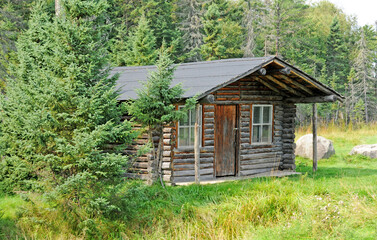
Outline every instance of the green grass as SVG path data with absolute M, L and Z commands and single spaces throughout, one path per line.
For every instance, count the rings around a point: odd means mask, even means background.
M 377 159 L 372 159 L 361 156 L 347 156 L 354 145 L 377 143 L 377 126 L 370 126 L 354 130 L 343 131 L 337 128 L 320 128 L 320 135 L 333 140 L 336 154 L 329 159 L 319 160 L 317 173 L 313 173 L 311 161 L 300 157 L 296 158 L 297 170 L 303 175 L 281 178 L 268 178 L 250 179 L 211 185 L 170 187 L 164 190 L 159 186 L 147 186 L 138 181 L 127 182 L 119 193 L 118 203 L 122 210 L 118 215 L 97 221 L 100 231 L 99 239 L 253 239 L 377 239 Z M 3 196 L 0 200 L 0 207 L 4 213 L 0 222 L 0 239 L 23 239 L 27 236 L 34 236 L 29 239 L 84 239 L 84 234 L 71 235 L 64 221 L 57 215 L 49 216 L 49 211 L 35 213 L 35 222 L 18 216 L 16 207 L 26 205 L 19 197 L 9 197 Z M 308 130 L 298 130 L 298 136 L 305 134 Z

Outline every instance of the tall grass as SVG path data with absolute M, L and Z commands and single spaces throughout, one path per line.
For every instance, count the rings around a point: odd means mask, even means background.
M 314 174 L 311 169 L 311 160 L 297 157 L 297 170 L 303 175 L 283 178 L 263 178 L 221 183 L 212 185 L 198 185 L 169 187 L 165 190 L 158 186 L 147 186 L 141 181 L 127 181 L 114 199 L 119 211 L 111 216 L 92 219 L 81 232 L 77 232 L 70 222 L 71 212 L 60 212 L 53 206 L 48 206 L 41 200 L 42 196 L 36 195 L 26 202 L 17 197 L 0 197 L 0 207 L 6 210 L 0 222 L 0 238 L 7 239 L 86 239 L 303 239 L 307 238 L 320 239 L 377 239 L 377 160 L 359 156 L 347 156 L 354 145 L 366 143 L 377 143 L 377 125 L 369 125 L 351 131 L 335 127 L 330 128 L 320 127 L 319 134 L 334 141 L 336 155 L 328 159 L 318 161 L 319 170 Z M 300 136 L 311 131 L 306 129 L 300 129 L 296 131 Z M 9 229 L 3 223 L 4 219 L 11 225 Z M 10 201 L 14 201 L 13 207 L 7 207 Z M 22 206 L 17 211 L 16 206 Z

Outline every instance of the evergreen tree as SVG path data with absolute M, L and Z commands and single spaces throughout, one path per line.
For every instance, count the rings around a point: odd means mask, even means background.
M 181 99 L 184 92 L 180 83 L 172 87 L 171 86 L 175 69 L 173 62 L 170 58 L 167 51 L 162 47 L 159 54 L 159 59 L 156 64 L 157 70 L 151 73 L 148 79 L 148 81 L 143 84 L 142 88 L 137 90 L 138 97 L 134 102 L 130 104 L 128 109 L 130 114 L 136 118 L 142 125 L 148 129 L 150 142 L 153 143 L 153 132 L 160 138 L 156 152 L 154 146 L 152 146 L 154 158 L 152 177 L 153 181 L 157 180 L 157 176 L 159 176 L 162 184 L 162 157 L 163 135 L 163 127 L 181 119 L 184 117 L 188 109 L 193 108 L 196 101 L 196 98 L 191 98 L 186 101 L 186 105 L 184 109 L 177 110 L 175 104 L 178 99 Z
M 129 66 L 133 66 L 152 65 L 156 61 L 157 53 L 155 49 L 156 45 L 156 39 L 153 33 L 153 30 L 149 27 L 149 23 L 144 14 L 140 19 L 137 27 L 129 36 L 128 44 L 128 48 L 126 52 L 121 56 L 125 59 L 125 64 Z M 122 53 L 116 53 L 119 55 Z
M 181 19 L 182 19 L 180 23 L 181 27 L 180 28 L 183 33 L 182 39 L 183 43 L 183 51 L 186 56 L 184 61 L 193 62 L 200 61 L 201 59 L 200 49 L 203 42 L 203 36 L 201 32 L 202 25 L 201 21 L 202 15 L 201 4 L 202 6 L 201 0 L 181 0 L 177 3 L 180 9 L 179 15 Z
M 335 73 L 338 77 L 339 81 L 336 84 L 336 89 L 343 93 L 344 91 L 344 87 L 346 82 L 346 78 L 349 72 L 349 67 L 348 56 L 349 54 L 346 42 L 340 28 L 340 24 L 337 16 L 335 16 L 331 25 L 330 29 L 330 33 L 327 39 L 326 46 L 327 44 L 326 59 L 326 63 L 329 77 Z
M 356 57 L 354 60 L 354 66 L 356 71 L 356 75 L 359 80 L 359 83 L 357 87 L 358 92 L 360 92 L 363 100 L 364 105 L 365 121 L 369 123 L 369 117 L 370 119 L 368 108 L 369 110 L 369 102 L 370 104 L 369 94 L 371 87 L 371 81 L 374 80 L 372 75 L 373 59 L 372 57 L 373 53 L 370 48 L 368 41 L 368 33 L 372 32 L 371 28 L 367 26 L 360 29 L 360 38 L 356 44 Z
M 204 15 L 203 23 L 204 33 L 205 33 L 204 42 L 201 49 L 203 58 L 208 61 L 209 60 L 213 60 L 220 59 L 224 56 L 225 52 L 225 46 L 222 45 L 220 37 L 221 29 L 220 20 L 221 22 L 220 15 L 220 11 L 218 6 L 213 2 L 208 8 L 208 9 Z
M 8 1 L 0 1 L 0 92 L 4 91 L 5 85 L 5 78 L 9 77 L 9 71 L 8 69 L 10 62 L 14 60 L 15 43 L 20 32 L 26 28 L 26 21 L 29 16 L 29 6 L 34 0 L 28 0 L 20 1 L 10 0 Z
M 17 64 L 12 67 L 15 78 L 9 80 L 6 89 L 7 97 L 0 97 L 0 118 L 3 122 L 0 126 L 0 151 L 1 167 L 0 182 L 7 183 L 8 191 L 33 187 L 61 200 L 68 211 L 75 211 L 74 207 L 78 206 L 92 214 L 103 211 L 111 211 L 108 198 L 110 189 L 122 179 L 124 169 L 127 165 L 127 157 L 120 154 L 121 149 L 133 139 L 129 122 L 121 122 L 121 116 L 125 109 L 117 100 L 118 94 L 115 90 L 116 77 L 109 77 L 106 43 L 108 32 L 107 18 L 105 14 L 108 6 L 106 0 L 90 1 L 67 0 L 63 2 L 64 16 L 54 17 L 48 14 L 45 4 L 41 1 L 35 8 L 29 22 L 29 28 L 17 41 Z M 111 152 L 103 150 L 110 144 L 120 144 L 117 149 Z

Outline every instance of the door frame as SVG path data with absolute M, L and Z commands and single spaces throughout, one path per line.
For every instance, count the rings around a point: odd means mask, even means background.
M 220 105 L 235 106 L 236 110 L 235 109 L 236 114 L 235 119 L 236 126 L 234 127 L 238 130 L 236 130 L 235 143 L 235 160 L 234 158 L 235 163 L 234 164 L 235 172 L 234 176 L 238 178 L 240 171 L 239 155 L 240 145 L 240 120 L 241 122 L 240 115 L 240 104 L 216 104 L 215 107 L 215 119 L 214 124 L 216 124 L 216 117 L 217 117 L 216 106 Z M 218 178 L 218 177 L 222 178 L 231 177 L 234 175 L 226 176 L 216 176 L 216 168 L 217 164 L 216 153 L 216 149 L 214 149 L 214 158 L 213 170 L 214 170 L 213 174 L 214 178 Z M 214 144 L 214 148 L 216 147 L 216 125 L 214 127 L 214 139 L 215 143 Z

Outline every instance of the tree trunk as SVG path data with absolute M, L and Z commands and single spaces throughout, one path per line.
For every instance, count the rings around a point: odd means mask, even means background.
M 56 16 L 60 16 L 61 14 L 61 0 L 55 0 L 55 12 Z
M 157 160 L 158 174 L 160 181 L 162 187 L 165 188 L 163 181 L 162 173 L 163 153 L 163 128 L 161 125 L 158 129 L 159 140 L 157 152 Z

